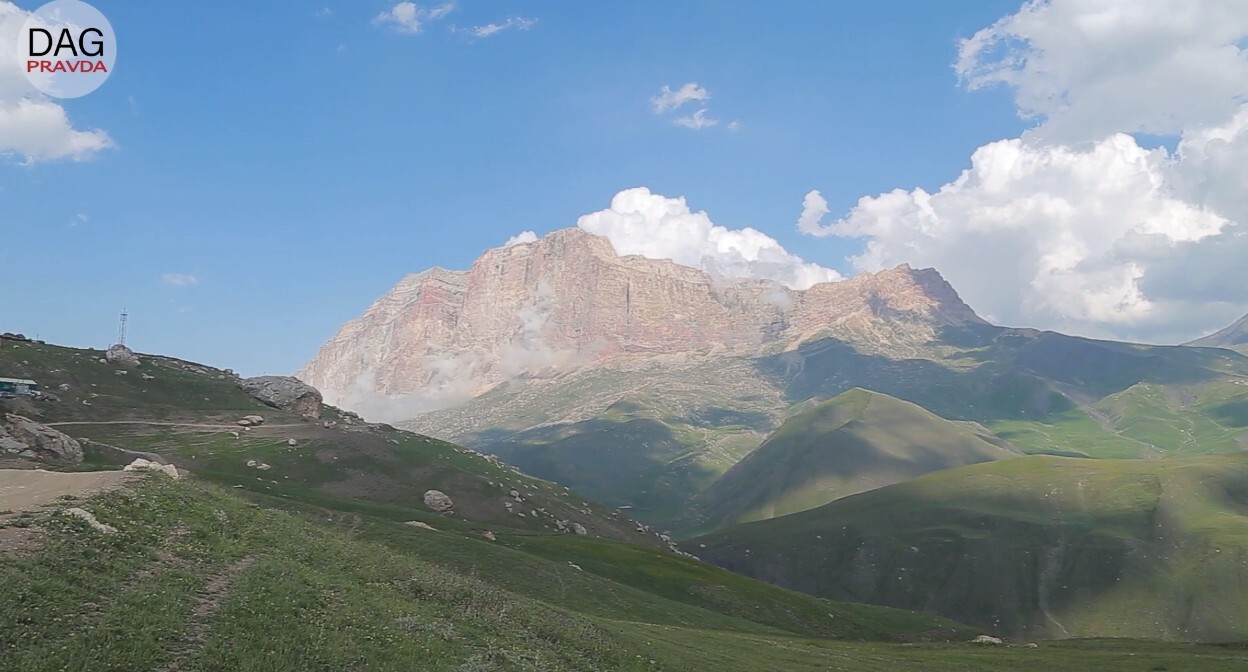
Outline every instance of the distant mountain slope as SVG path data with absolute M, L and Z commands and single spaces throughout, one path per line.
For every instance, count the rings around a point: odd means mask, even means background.
M 1194 458 L 1128 461 L 1088 460 L 1034 456 L 947 470 L 840 500 L 796 514 L 732 527 L 686 542 L 701 557 L 747 575 L 819 596 L 929 611 L 1018 637 L 1120 637 L 1226 641 L 1248 639 L 1248 453 Z
M 755 450 L 739 462 L 698 497 L 708 528 L 775 517 L 815 507 L 860 492 L 904 481 L 933 471 L 1020 456 L 1019 452 L 978 425 L 947 421 L 914 404 L 857 387 L 826 402 L 819 403 L 790 417 Z
M 1243 349 L 1248 348 L 1248 314 L 1239 320 L 1225 328 L 1214 333 L 1187 343 L 1186 345 L 1202 347 L 1222 347 L 1236 349 Z

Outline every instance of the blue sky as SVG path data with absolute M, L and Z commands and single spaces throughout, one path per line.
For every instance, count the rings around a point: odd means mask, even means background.
M 130 310 L 132 346 L 254 373 L 289 373 L 313 356 L 320 344 L 406 274 L 436 265 L 459 269 L 521 230 L 545 232 L 575 225 L 579 215 L 605 208 L 619 190 L 640 186 L 687 201 L 726 228 L 759 228 L 805 259 L 848 273 L 863 244 L 854 238 L 803 236 L 795 228 L 804 193 L 819 188 L 834 218 L 850 212 L 860 197 L 899 188 L 936 190 L 968 166 L 976 147 L 1018 135 L 1035 123 L 1021 120 L 1007 87 L 962 88 L 953 67 L 959 42 L 1019 8 L 1015 2 L 735 3 L 716 1 L 590 3 L 460 0 L 452 12 L 413 35 L 373 21 L 394 2 L 137 3 L 95 0 L 118 34 L 118 64 L 106 85 L 84 98 L 60 102 L 77 128 L 104 130 L 116 145 L 81 161 L 0 160 L 0 287 L 6 289 L 0 330 L 19 331 L 71 346 L 108 346 L 121 308 Z M 692 81 L 710 91 L 709 111 L 722 124 L 695 132 L 653 112 L 650 100 L 663 85 L 677 87 Z M 474 39 L 455 29 L 502 22 L 511 16 L 536 20 L 530 28 Z

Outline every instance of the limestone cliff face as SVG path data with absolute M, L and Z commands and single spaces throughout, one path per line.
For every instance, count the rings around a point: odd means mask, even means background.
M 940 327 L 982 322 L 935 270 L 913 270 L 906 266 L 796 292 L 771 281 L 729 280 L 665 260 L 617 255 L 608 239 L 577 229 L 564 229 L 531 243 L 489 250 L 466 271 L 434 269 L 406 277 L 359 318 L 346 324 L 297 376 L 323 391 L 328 402 L 349 406 L 358 395 L 389 397 L 422 393 L 443 400 L 469 398 L 519 374 L 540 375 L 584 367 L 629 367 L 718 355 L 752 355 L 784 349 L 816 337 L 835 336 L 870 351 L 888 354 L 930 342 Z

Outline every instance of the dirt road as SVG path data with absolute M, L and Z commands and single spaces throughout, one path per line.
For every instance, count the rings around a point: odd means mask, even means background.
M 65 473 L 40 470 L 0 470 L 0 519 L 11 513 L 35 510 L 44 505 L 53 503 L 60 497 L 67 495 L 83 497 L 119 486 L 135 474 L 127 472 L 112 471 Z

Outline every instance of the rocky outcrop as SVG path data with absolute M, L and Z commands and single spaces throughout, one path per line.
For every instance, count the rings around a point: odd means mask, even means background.
M 608 239 L 577 229 L 565 229 L 534 242 L 489 250 L 467 271 L 430 270 L 406 278 L 336 334 L 298 375 L 325 392 L 327 402 L 340 406 L 364 408 L 363 398 L 427 395 L 439 401 L 467 399 L 517 375 L 544 375 L 585 367 L 628 367 L 708 356 L 765 354 L 823 336 L 834 336 L 868 353 L 910 355 L 915 347 L 932 341 L 944 326 L 983 323 L 936 271 L 902 267 L 797 291 L 771 281 L 727 280 L 670 261 L 617 255 Z
M 31 458 L 76 464 L 84 460 L 83 450 L 79 442 L 63 433 L 35 422 L 23 416 L 12 414 L 5 414 L 0 426 L 0 451 Z
M 320 418 L 322 413 L 322 395 L 317 389 L 294 377 L 280 376 L 262 376 L 244 379 L 239 384 L 242 389 L 263 403 L 275 408 L 292 411 L 308 417 Z
M 423 500 L 426 506 L 439 513 L 447 513 L 452 511 L 454 505 L 452 499 L 444 493 L 438 490 L 429 490 L 423 494 Z
M 105 354 L 105 359 L 108 363 L 131 368 L 140 366 L 141 362 L 139 358 L 127 346 L 119 344 L 115 344 L 108 349 Z

